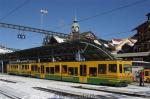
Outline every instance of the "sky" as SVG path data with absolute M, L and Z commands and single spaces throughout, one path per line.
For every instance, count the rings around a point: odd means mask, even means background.
M 77 17 L 79 21 L 80 28 L 80 32 L 92 31 L 98 38 L 101 38 L 106 40 L 110 40 L 114 38 L 125 38 L 133 36 L 136 32 L 137 31 L 130 31 L 147 20 L 146 14 L 150 12 L 150 0 L 4 0 L 0 0 L 0 22 L 15 24 L 20 25 L 28 26 L 36 28 L 40 28 L 42 27 L 44 29 L 62 33 L 69 34 L 71 31 L 71 25 L 74 18 L 75 12 Z M 44 35 L 43 35 L 36 33 L 28 32 L 24 32 L 25 36 L 26 34 L 26 39 L 18 39 L 16 34 L 21 33 L 17 30 L 15 30 L 7 28 L 1 28 L 0 26 L 0 45 L 3 45 L 10 48 L 23 49 L 31 48 L 34 47 L 41 46 Z M 41 9 L 45 9 L 49 12 L 43 16 L 43 23 L 41 27 L 41 15 L 40 11 Z M 23 5 L 21 5 L 25 2 L 27 2 Z M 136 3 L 134 2 L 139 2 L 140 1 L 140 3 Z M 18 7 L 18 9 L 15 8 Z

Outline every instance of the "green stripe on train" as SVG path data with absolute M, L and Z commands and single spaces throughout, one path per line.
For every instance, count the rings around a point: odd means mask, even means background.
M 61 76 L 53 75 L 45 75 L 45 79 L 56 80 L 61 80 Z
M 79 82 L 79 77 L 71 76 L 62 76 L 62 81 L 75 82 Z
M 92 84 L 98 84 L 96 85 L 101 84 L 117 84 L 121 82 L 119 79 L 107 79 L 93 78 L 87 78 L 87 83 Z

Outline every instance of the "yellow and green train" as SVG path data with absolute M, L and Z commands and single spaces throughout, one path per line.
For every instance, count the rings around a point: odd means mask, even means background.
M 125 86 L 132 81 L 132 73 L 131 69 L 132 63 L 131 61 L 126 61 L 114 60 L 112 61 L 89 61 L 71 62 L 56 62 L 30 63 L 11 63 L 7 65 L 7 70 L 8 74 L 12 74 L 19 75 L 35 77 L 45 79 L 56 80 L 73 82 L 86 83 L 91 84 L 95 84 L 100 85 L 98 84 L 104 85 L 108 85 Z

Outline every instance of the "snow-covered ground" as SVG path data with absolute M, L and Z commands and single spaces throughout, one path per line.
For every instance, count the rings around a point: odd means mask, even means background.
M 40 87 L 50 89 L 54 89 L 71 92 L 74 93 L 78 93 L 91 95 L 95 95 L 104 96 L 105 98 L 126 99 L 143 99 L 145 98 L 129 96 L 125 95 L 118 94 L 105 92 L 101 91 L 96 91 L 92 90 L 82 89 L 71 87 L 74 86 L 81 86 L 90 87 L 99 88 L 124 91 L 135 92 L 141 92 L 146 94 L 150 94 L 146 92 L 150 92 L 150 86 L 142 87 L 137 86 L 133 85 L 129 85 L 128 87 L 114 87 L 100 86 L 84 84 L 75 83 L 65 82 L 49 80 L 40 79 L 25 77 L 16 76 L 3 74 L 0 74 L 0 79 L 3 79 L 1 80 L 0 81 L 0 91 L 7 92 L 5 93 L 10 94 L 14 96 L 16 96 L 15 95 L 22 98 L 23 99 L 43 99 L 60 98 L 66 98 L 68 97 L 63 97 L 53 93 L 37 90 L 32 87 Z M 0 94 L 0 99 L 8 99 L 7 97 L 5 98 L 4 95 Z M 7 82 L 2 80 L 14 81 L 13 82 Z M 67 98 L 70 99 L 70 97 Z

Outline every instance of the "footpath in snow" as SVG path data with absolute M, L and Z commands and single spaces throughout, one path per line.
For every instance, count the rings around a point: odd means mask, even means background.
M 126 98 L 135 99 L 145 99 L 150 98 L 150 84 L 149 86 L 141 87 L 134 85 L 130 85 L 126 87 L 112 87 L 104 86 L 92 85 L 75 83 L 65 82 L 49 80 L 40 79 L 34 78 L 17 76 L 4 74 L 0 74 L 0 99 L 9 99 L 9 97 L 16 97 L 16 99 L 18 99 L 17 97 L 21 98 L 22 99 L 44 99 L 59 98 L 68 99 L 73 98 L 71 99 L 77 98 L 76 95 L 82 96 L 85 98 L 87 97 L 105 99 L 128 99 Z M 124 92 L 134 93 L 139 94 L 144 96 L 142 97 L 135 96 L 120 94 L 111 92 L 111 91 L 115 90 L 113 91 Z M 70 96 L 64 96 L 59 92 L 70 94 Z M 6 98 L 4 98 L 4 95 L 10 95 Z M 102 89 L 100 90 L 93 90 L 95 89 Z M 76 96 L 71 96 L 74 94 Z M 91 89 L 92 87 L 92 91 Z M 80 88 L 81 87 L 83 88 Z M 147 97 L 144 97 L 145 96 Z

